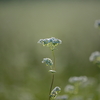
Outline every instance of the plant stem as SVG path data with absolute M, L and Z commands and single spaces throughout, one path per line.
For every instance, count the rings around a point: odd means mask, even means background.
M 56 69 L 55 64 L 55 57 L 54 50 L 52 50 L 53 59 L 54 65 L 54 71 Z
M 54 81 L 54 73 L 52 76 L 51 86 L 50 87 L 49 96 L 49 100 L 50 100 L 51 97 L 50 96 L 51 90 L 52 92 L 52 88 Z
M 51 96 L 50 98 L 50 93 L 51 93 L 54 81 L 54 72 L 52 75 L 52 79 L 50 89 L 49 96 L 49 100 L 50 100 Z M 53 59 L 54 65 L 53 69 L 55 70 L 55 57 L 54 50 L 52 50 Z

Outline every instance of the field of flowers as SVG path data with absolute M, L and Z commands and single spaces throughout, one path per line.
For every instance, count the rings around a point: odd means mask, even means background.
M 100 1 L 98 0 L 92 1 L 94 0 L 70 0 L 72 1 L 67 0 L 43 1 L 27 1 L 15 2 L 0 2 L 0 100 L 100 100 Z

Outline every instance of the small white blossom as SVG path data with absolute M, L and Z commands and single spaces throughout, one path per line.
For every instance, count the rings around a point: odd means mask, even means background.
M 79 83 L 82 82 L 80 83 L 85 82 L 89 79 L 85 76 L 82 76 L 78 77 L 74 76 L 76 77 L 70 77 L 69 80 L 70 83 Z
M 94 61 L 96 58 L 100 56 L 100 52 L 98 51 L 94 51 L 96 52 L 93 52 L 89 58 L 90 61 Z
M 54 50 L 57 45 L 62 43 L 62 41 L 61 40 L 54 37 L 50 37 L 52 38 L 41 39 L 37 42 L 43 45 L 43 46 L 47 46 L 48 47 L 52 50 Z
M 75 89 L 76 88 L 72 85 L 67 85 L 64 90 L 66 93 L 73 93 Z
M 46 63 L 46 67 L 47 66 L 51 67 L 53 64 L 52 60 L 49 58 L 43 58 L 43 59 L 42 63 Z
M 97 81 L 95 78 L 91 77 L 89 77 L 87 81 L 82 84 L 81 83 L 81 88 L 85 88 L 92 87 L 96 85 Z
M 57 91 L 58 94 L 61 90 L 61 88 L 57 86 L 53 89 L 53 91 Z
M 61 91 L 61 88 L 57 86 L 58 87 L 56 87 L 51 91 L 50 98 L 55 99 L 60 91 Z

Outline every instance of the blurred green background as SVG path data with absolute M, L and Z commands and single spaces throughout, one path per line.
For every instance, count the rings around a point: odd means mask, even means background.
M 68 78 L 72 76 L 84 76 L 93 77 L 99 80 L 100 69 L 95 65 L 89 61 L 89 57 L 93 51 L 100 51 L 100 30 L 95 28 L 94 29 L 94 24 L 95 20 L 100 19 L 100 1 L 98 0 L 61 0 L 47 0 L 41 1 L 21 1 L 0 2 L 0 100 L 48 100 L 48 94 L 51 80 L 51 76 L 48 72 L 48 67 L 41 63 L 41 62 L 44 57 L 48 57 L 52 58 L 51 51 L 47 48 L 37 43 L 38 40 L 42 38 L 56 37 L 62 40 L 62 44 L 58 46 L 55 52 L 56 58 L 56 63 L 57 71 L 55 79 L 54 86 L 61 86 L 62 90 L 61 94 L 63 94 L 63 90 L 68 81 Z

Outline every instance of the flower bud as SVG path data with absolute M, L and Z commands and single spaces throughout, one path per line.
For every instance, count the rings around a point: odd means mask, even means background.
M 51 66 L 53 65 L 53 63 L 51 59 L 49 58 L 43 58 L 43 59 L 42 63 L 46 63 L 46 67 L 47 66 L 51 67 L 51 69 L 53 68 Z
M 61 88 L 57 86 L 57 87 L 54 88 L 51 92 L 50 97 L 53 99 L 55 99 L 60 91 L 61 91 Z

